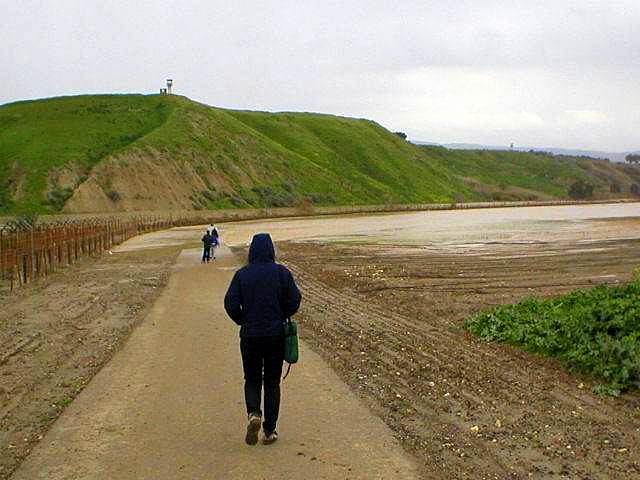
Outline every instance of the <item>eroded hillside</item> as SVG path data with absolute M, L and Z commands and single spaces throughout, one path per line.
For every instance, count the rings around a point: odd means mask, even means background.
M 286 206 L 309 202 L 318 205 L 368 204 L 567 198 L 571 184 L 579 180 L 593 184 L 596 197 L 625 196 L 640 178 L 639 168 L 617 166 L 606 162 L 559 158 L 537 153 L 453 151 L 413 145 L 369 120 L 315 114 L 235 111 L 206 106 L 178 96 L 100 95 L 57 98 L 0 105 L 0 212 L 9 213 L 24 210 L 44 212 L 84 212 Z

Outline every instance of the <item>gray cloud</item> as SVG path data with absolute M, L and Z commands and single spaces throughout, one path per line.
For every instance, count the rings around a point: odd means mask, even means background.
M 2 85 L 0 103 L 26 98 L 92 92 L 155 92 L 167 74 L 175 78 L 177 91 L 205 103 L 236 108 L 280 110 L 308 110 L 369 117 L 390 128 L 408 131 L 413 138 L 438 141 L 464 141 L 616 149 L 639 148 L 639 103 L 640 37 L 634 29 L 640 22 L 640 3 L 635 0 L 603 1 L 505 1 L 491 0 L 459 1 L 267 1 L 259 2 L 110 0 L 0 1 L 4 19 L 0 58 Z

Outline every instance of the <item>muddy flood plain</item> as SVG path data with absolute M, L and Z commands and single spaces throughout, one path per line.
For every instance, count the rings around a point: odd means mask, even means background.
M 591 392 L 598 381 L 571 373 L 553 360 L 542 358 L 506 345 L 486 343 L 466 332 L 462 326 L 467 317 L 497 305 L 516 302 L 529 297 L 550 297 L 581 288 L 627 281 L 640 263 L 640 239 L 540 243 L 496 245 L 488 248 L 423 248 L 345 243 L 341 244 L 293 243 L 281 245 L 284 261 L 292 268 L 306 295 L 300 318 L 302 338 L 323 356 L 341 376 L 390 427 L 423 466 L 424 478 L 640 478 L 640 465 L 637 448 L 640 443 L 640 396 L 636 390 L 618 398 L 602 398 Z
M 281 260 L 291 267 L 305 297 L 299 319 L 302 339 L 328 362 L 369 407 L 388 424 L 406 449 L 421 463 L 423 478 L 640 478 L 640 395 L 637 390 L 616 398 L 601 398 L 590 391 L 597 381 L 568 372 L 556 362 L 511 347 L 480 341 L 461 328 L 465 319 L 481 310 L 531 297 L 555 296 L 579 288 L 627 281 L 640 263 L 640 204 L 432 212 L 238 222 L 218 225 L 224 241 L 242 255 L 253 233 L 268 231 L 276 240 Z M 55 419 L 127 339 L 129 332 L 141 321 L 169 278 L 174 260 L 181 249 L 199 247 L 204 225 L 153 233 L 137 237 L 97 259 L 88 259 L 1 299 L 0 338 L 5 353 L 0 360 L 0 479 L 6 478 L 35 445 Z

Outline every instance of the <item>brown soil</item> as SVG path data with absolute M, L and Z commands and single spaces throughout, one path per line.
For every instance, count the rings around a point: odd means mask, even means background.
M 415 480 L 419 477 L 415 460 L 404 451 L 388 427 L 368 410 L 322 359 L 300 343 L 304 363 L 297 365 L 282 386 L 282 402 L 278 424 L 279 440 L 273 445 L 245 445 L 246 412 L 243 400 L 242 373 L 237 325 L 228 318 L 223 307 L 223 297 L 239 263 L 223 245 L 212 264 L 201 265 L 199 249 L 184 250 L 176 262 L 167 286 L 121 350 L 92 380 L 60 417 L 13 475 L 12 480 L 146 479 L 153 480 L 251 480 L 258 479 L 387 480 Z
M 617 398 L 602 398 L 590 392 L 598 381 L 569 373 L 558 362 L 529 354 L 513 347 L 483 342 L 463 330 L 463 321 L 470 315 L 496 305 L 515 302 L 530 296 L 552 296 L 591 285 L 626 281 L 640 261 L 640 240 L 596 241 L 592 242 L 494 246 L 490 250 L 474 251 L 359 245 L 279 244 L 285 262 L 291 266 L 304 292 L 303 308 L 299 316 L 302 338 L 326 359 L 339 374 L 392 429 L 405 447 L 419 458 L 429 478 L 640 478 L 640 396 L 637 390 Z
M 463 320 L 472 314 L 498 304 L 515 302 L 526 297 L 555 295 L 590 285 L 626 281 L 640 261 L 640 240 L 564 241 L 564 237 L 547 243 L 417 247 L 344 244 L 278 243 L 285 262 L 291 266 L 304 292 L 303 309 L 299 316 L 302 336 L 388 425 L 406 449 L 420 461 L 424 478 L 640 478 L 640 396 L 637 390 L 618 398 L 601 398 L 590 392 L 597 381 L 568 373 L 559 363 L 532 355 L 512 347 L 480 341 L 462 329 Z M 198 244 L 200 229 L 193 229 L 193 235 L 180 229 L 141 237 L 154 249 L 135 249 L 82 262 L 6 297 L 0 296 L 0 479 L 6 479 L 64 408 L 111 357 L 158 296 L 181 245 L 169 246 L 172 234 L 182 243 Z M 637 231 L 637 220 L 599 221 L 612 237 Z M 165 399 L 168 380 L 158 378 L 159 398 Z M 289 238 L 298 238 L 306 231 L 294 223 Z M 233 232 L 229 226 L 228 238 L 249 239 L 247 232 Z M 263 231 L 267 228 L 241 223 L 233 228 Z M 145 415 L 164 414 L 164 402 L 158 410 L 144 408 Z M 306 371 L 309 365 L 299 365 L 292 375 Z M 76 432 L 82 430 L 73 419 L 67 421 Z M 86 419 L 95 416 L 89 400 Z M 317 225 L 324 232 L 330 225 L 324 220 Z M 76 445 L 64 445 L 72 458 Z M 85 454 L 97 458 L 99 454 L 90 449 Z M 325 383 L 328 376 L 313 370 Z
M 179 251 L 173 247 L 160 249 L 105 255 L 96 259 L 88 259 L 20 290 L 10 296 L 3 294 L 0 315 L 0 479 L 6 479 L 33 447 L 63 410 L 84 387 L 98 370 L 113 356 L 133 328 L 146 313 L 146 309 L 155 299 L 166 283 L 169 269 Z

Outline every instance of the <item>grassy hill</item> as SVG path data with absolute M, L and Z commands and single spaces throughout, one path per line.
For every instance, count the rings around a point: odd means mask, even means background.
M 141 96 L 80 96 L 21 102 L 0 106 L 0 199 L 5 210 L 18 206 L 40 209 L 60 209 L 65 197 L 71 196 L 72 190 L 58 191 L 48 185 L 52 172 L 65 167 L 87 174 L 102 159 L 126 147 L 165 122 L 171 105 Z
M 619 183 L 621 196 L 640 178 L 639 169 L 626 169 L 604 162 L 557 158 L 542 154 L 511 152 L 478 152 L 414 146 L 372 121 L 317 114 L 234 111 L 205 106 L 179 96 L 93 95 L 19 102 L 0 106 L 0 213 L 19 211 L 55 212 L 63 209 L 68 212 L 280 206 L 290 206 L 307 199 L 319 205 L 444 202 L 468 200 L 550 198 L 567 198 L 569 186 L 578 179 L 592 183 L 599 198 L 610 194 L 611 184 Z
M 608 198 L 618 196 L 632 197 L 631 185 L 640 183 L 640 169 L 627 165 L 580 157 L 555 156 L 544 152 L 530 152 L 475 150 L 453 150 L 435 146 L 421 146 L 426 155 L 435 163 L 448 167 L 451 172 L 486 199 L 499 201 L 541 199 L 568 198 L 569 188 L 574 182 L 582 181 L 594 186 L 593 198 Z

